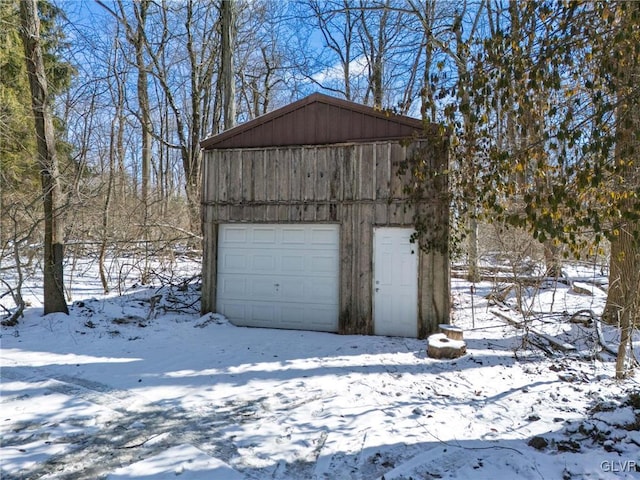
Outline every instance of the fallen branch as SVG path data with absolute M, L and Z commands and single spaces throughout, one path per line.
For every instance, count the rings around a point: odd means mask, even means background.
M 1 296 L 3 297 L 10 294 L 16 306 L 16 309 L 12 311 L 2 306 L 2 307 L 7 313 L 7 317 L 0 322 L 2 326 L 10 327 L 15 326 L 19 323 L 19 320 L 23 315 L 26 305 L 21 293 L 22 275 L 20 271 L 18 285 L 15 289 L 7 282 L 3 279 L 0 280 L 6 287 L 9 290 Z
M 508 284 L 517 284 L 529 286 L 536 286 L 546 282 L 547 283 L 560 283 L 566 285 L 570 285 L 570 280 L 566 278 L 562 277 L 534 276 L 516 276 L 505 274 L 499 274 L 495 275 L 489 274 L 480 274 L 479 279 L 481 281 Z M 452 272 L 451 275 L 454 278 L 467 278 L 467 276 L 460 272 Z
M 593 311 L 589 309 L 584 309 L 576 312 L 571 316 L 570 321 L 572 322 L 579 316 L 587 314 L 591 319 L 594 325 L 596 332 L 598 340 L 599 345 L 607 352 L 614 356 L 617 356 L 617 349 L 612 347 L 608 345 L 604 339 L 602 332 L 601 321 L 597 315 Z
M 529 327 L 527 331 L 545 340 L 553 347 L 562 351 L 566 352 L 577 351 L 576 347 L 568 343 L 559 340 L 551 336 Z M 512 317 L 505 313 L 491 308 L 490 312 L 517 328 L 524 328 L 526 327 L 525 323 Z

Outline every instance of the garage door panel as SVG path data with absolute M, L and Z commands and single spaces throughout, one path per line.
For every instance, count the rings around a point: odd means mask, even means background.
M 256 251 L 247 249 L 229 248 L 224 251 L 219 257 L 219 263 L 218 272 L 225 273 L 249 274 L 258 270 L 265 272 L 269 274 L 277 270 L 276 260 L 274 256 L 267 251 L 256 252 Z
M 335 311 L 331 307 L 319 305 L 307 305 L 283 303 L 278 304 L 255 301 L 250 301 L 245 303 L 225 302 L 220 306 L 226 311 L 225 315 L 237 325 L 270 328 L 278 328 L 314 330 L 331 332 L 335 330 L 335 323 L 331 318 Z
M 280 295 L 272 279 L 268 277 L 261 278 L 250 278 L 249 281 L 251 286 L 249 292 L 244 298 L 250 298 L 256 300 L 265 300 L 274 301 L 280 298 Z
M 334 245 L 338 243 L 338 230 L 331 228 L 327 228 L 318 227 L 310 229 L 310 243 L 314 245 L 325 245 L 330 246 Z
M 276 245 L 276 229 L 272 227 L 256 227 L 252 230 L 253 236 L 253 242 L 262 245 Z
M 292 304 L 281 304 L 280 307 L 282 322 L 281 320 L 281 325 L 286 328 L 301 329 L 305 328 L 306 323 L 305 320 L 305 307 L 300 305 Z
M 333 331 L 330 324 L 327 323 L 327 319 L 331 312 L 328 308 L 324 307 L 318 307 L 318 308 L 308 311 L 305 318 L 306 323 L 312 325 L 314 330 L 329 331 Z
M 252 255 L 247 255 L 247 251 L 236 248 L 228 248 L 219 254 L 219 263 L 218 268 L 219 272 L 232 273 L 246 273 L 250 269 Z
M 222 265 L 223 271 L 233 272 L 234 271 L 239 272 L 243 272 L 247 270 L 248 262 L 248 258 L 240 252 L 228 252 L 230 253 L 225 253 L 222 259 Z
M 247 226 L 231 226 L 225 229 L 221 236 L 222 242 L 225 243 L 238 244 L 242 244 L 246 243 L 247 237 Z
M 329 303 L 334 298 L 335 292 L 335 284 L 333 279 L 314 279 L 316 280 L 309 281 L 306 286 L 306 298 L 313 303 Z
M 256 322 L 266 325 L 273 323 L 276 319 L 277 315 L 276 308 L 270 304 L 260 303 L 250 305 L 251 318 Z
M 256 254 L 252 256 L 250 263 L 254 272 L 263 272 L 268 274 L 274 272 L 276 269 L 276 260 L 273 255 L 268 255 Z
M 319 225 L 315 224 L 285 225 L 230 224 L 220 226 L 218 281 L 218 310 L 237 325 L 334 331 L 338 329 L 339 233 L 338 225 Z
M 228 313 L 224 314 L 229 318 L 246 318 L 246 310 L 247 306 L 243 303 L 234 302 L 230 301 L 226 301 L 220 305 L 220 308 L 223 309 Z
M 249 292 L 247 288 L 247 279 L 243 277 L 233 276 L 227 276 L 222 278 L 219 284 L 219 289 L 221 293 L 223 298 L 245 298 Z
M 328 274 L 333 277 L 337 274 L 337 267 L 336 257 L 333 255 L 314 255 L 308 258 L 309 263 L 308 270 L 315 274 Z
M 299 302 L 304 302 L 305 292 L 305 279 L 300 277 L 291 277 L 287 278 L 284 278 L 280 280 L 277 287 L 281 294 L 281 298 L 289 299 L 289 300 L 293 299 L 295 304 L 296 299 Z
M 283 245 L 292 245 L 303 246 L 305 245 L 306 231 L 305 227 L 283 227 L 281 231 L 282 231 L 282 241 L 281 239 Z
M 294 255 L 286 254 L 281 257 L 281 261 L 280 270 L 278 270 L 284 274 L 289 273 L 299 274 L 305 272 L 305 255 L 302 253 L 298 253 L 300 254 Z

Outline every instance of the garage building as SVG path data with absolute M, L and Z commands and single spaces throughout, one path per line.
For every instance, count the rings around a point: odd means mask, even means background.
M 401 163 L 418 155 L 429 170 L 444 175 L 447 165 L 447 140 L 435 125 L 424 125 L 421 121 L 320 94 L 314 94 L 203 141 L 203 182 L 202 199 L 203 227 L 202 312 L 222 312 L 234 325 L 311 330 L 343 333 L 424 337 L 449 321 L 449 261 L 446 251 L 423 251 L 412 241 L 417 211 L 435 220 L 445 230 L 448 226 L 447 191 L 426 191 L 419 202 L 411 201 L 403 189 L 411 174 L 398 175 Z M 446 189 L 447 181 L 431 182 L 431 188 Z

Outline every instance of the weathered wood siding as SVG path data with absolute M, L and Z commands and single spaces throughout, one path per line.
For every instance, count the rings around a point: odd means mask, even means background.
M 217 228 L 220 223 L 242 222 L 253 223 L 271 223 L 312 222 L 340 224 L 340 309 L 339 328 L 341 333 L 372 334 L 373 226 L 413 226 L 415 207 L 408 203 L 402 188 L 408 179 L 398 176 L 399 165 L 419 144 L 406 147 L 396 142 L 371 143 L 277 148 L 210 150 L 204 152 L 203 197 L 204 244 L 202 302 L 203 312 L 214 311 L 216 303 Z M 436 330 L 439 323 L 449 323 L 449 271 L 447 254 L 421 252 L 419 259 L 418 329 L 420 337 Z M 432 208 L 440 212 L 448 209 L 434 192 L 432 201 L 428 197 L 419 208 Z M 446 153 L 440 151 L 438 157 L 428 160 L 435 166 L 446 168 Z M 447 222 L 448 214 L 439 214 Z

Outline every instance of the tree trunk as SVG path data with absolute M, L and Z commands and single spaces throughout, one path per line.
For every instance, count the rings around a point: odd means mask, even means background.
M 225 130 L 235 127 L 236 108 L 235 101 L 235 87 L 234 64 L 233 52 L 235 35 L 235 15 L 234 11 L 235 5 L 235 0 L 222 0 L 221 5 L 221 79 L 223 86 L 223 98 L 224 124 Z
M 614 243 L 618 266 L 617 271 L 618 277 L 614 279 L 616 286 L 612 289 L 617 290 L 616 295 L 621 297 L 621 303 L 615 305 L 616 309 L 612 311 L 619 323 L 621 336 L 617 354 L 616 369 L 616 378 L 620 379 L 625 377 L 627 371 L 626 367 L 627 349 L 630 343 L 634 327 L 640 323 L 640 303 L 639 299 L 640 283 L 640 256 L 638 252 L 637 245 L 629 229 L 624 228 L 612 244 L 612 260 L 614 253 Z M 607 306 L 611 305 L 607 296 Z
M 611 240 L 611 250 L 609 284 L 609 290 L 603 318 L 610 323 L 619 322 L 621 336 L 616 365 L 616 377 L 620 379 L 626 375 L 625 363 L 633 329 L 640 321 L 640 249 L 637 241 L 634 237 L 640 230 L 640 224 L 637 220 L 623 219 L 616 229 L 618 234 Z M 623 181 L 623 193 L 636 191 L 640 184 L 640 169 L 638 137 L 637 133 L 640 129 L 640 119 L 637 112 L 640 107 L 640 99 L 636 90 L 637 80 L 640 75 L 640 56 L 633 35 L 627 39 L 617 42 L 612 57 L 618 59 L 616 64 L 618 105 L 616 110 L 615 157 L 618 173 Z M 624 31 L 633 32 L 640 12 L 640 3 L 629 2 L 621 10 L 620 25 Z M 635 202 L 630 198 L 625 196 L 621 206 L 621 211 L 633 211 Z
M 548 239 L 543 242 L 546 272 L 546 276 L 554 278 L 560 278 L 562 275 L 562 265 L 561 260 L 559 255 L 560 251 L 559 247 L 552 240 Z
M 202 222 L 200 205 L 201 191 L 201 187 L 199 179 L 200 175 L 196 178 L 187 178 L 186 183 L 187 204 L 191 231 L 194 235 L 202 235 Z M 194 236 L 194 242 L 196 239 Z
M 137 27 L 134 41 L 137 75 L 137 93 L 142 131 L 141 166 L 141 198 L 143 210 L 143 225 L 142 238 L 144 245 L 144 265 L 141 277 L 142 284 L 148 283 L 149 277 L 149 211 L 151 167 L 152 153 L 151 149 L 152 135 L 152 129 L 148 89 L 147 68 L 144 56 L 146 37 L 145 28 L 147 13 L 149 5 L 149 0 L 140 0 L 136 13 Z
M 473 282 L 480 282 L 480 276 L 478 264 L 478 240 L 477 236 L 478 230 L 478 223 L 474 214 L 469 216 L 468 223 L 468 269 L 467 280 Z
M 602 316 L 604 322 L 613 325 L 617 325 L 619 321 L 619 316 L 624 304 L 624 290 L 621 283 L 622 269 L 621 260 L 623 253 L 622 245 L 618 239 L 611 240 L 611 248 L 609 264 L 609 286 L 607 294 L 606 304 Z
M 38 162 L 41 173 L 45 225 L 44 246 L 44 314 L 59 312 L 69 314 L 64 294 L 63 277 L 63 226 L 60 214 L 63 202 L 60 184 L 58 163 L 55 146 L 54 129 L 48 102 L 48 92 L 40 36 L 40 24 L 36 0 L 24 0 L 20 2 L 21 32 L 25 53 L 26 63 L 29 79 L 37 140 Z
M 151 155 L 152 129 L 148 91 L 147 69 L 144 57 L 144 53 L 146 37 L 145 30 L 146 18 L 149 5 L 149 0 L 140 0 L 136 16 L 137 16 L 136 36 L 134 41 L 137 73 L 137 91 L 142 131 L 141 196 L 145 211 L 145 221 L 146 221 L 149 198 L 149 188 L 151 173 Z

